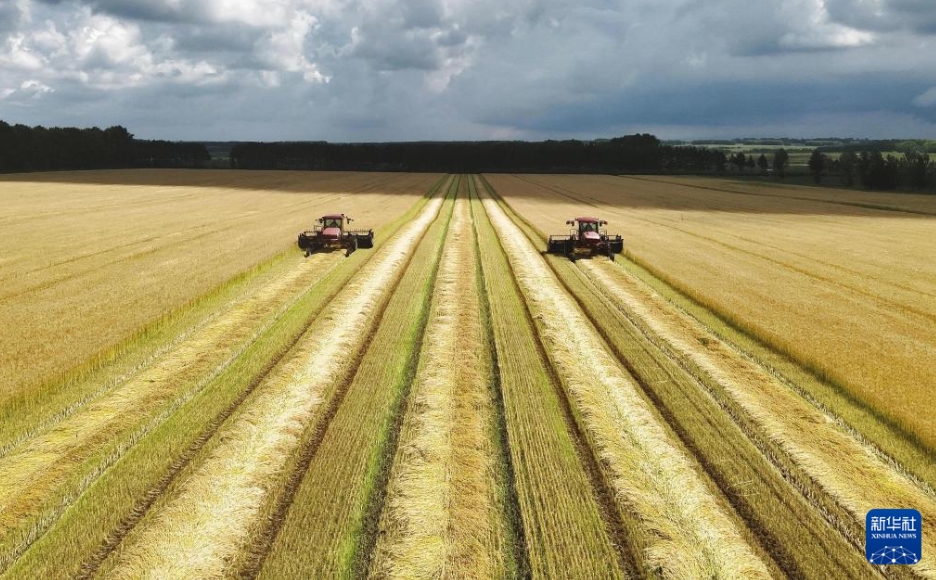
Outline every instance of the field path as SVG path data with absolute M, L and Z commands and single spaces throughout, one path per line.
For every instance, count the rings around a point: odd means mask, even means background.
M 246 541 L 250 528 L 267 492 L 265 485 L 281 470 L 286 459 L 299 443 L 298 438 L 321 404 L 323 395 L 345 373 L 353 358 L 350 354 L 362 348 L 361 341 L 412 249 L 441 208 L 442 200 L 438 198 L 430 201 L 417 218 L 403 229 L 352 281 L 321 315 L 313 331 L 290 359 L 271 374 L 236 420 L 225 425 L 216 436 L 221 442 L 187 479 L 180 483 L 178 494 L 159 510 L 145 518 L 115 555 L 114 569 L 105 575 L 109 578 L 220 578 Z

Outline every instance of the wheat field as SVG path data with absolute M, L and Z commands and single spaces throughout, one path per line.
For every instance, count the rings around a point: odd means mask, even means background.
M 936 578 L 936 441 L 930 385 L 936 385 L 936 266 L 930 257 L 936 235 L 936 198 L 672 176 L 549 175 L 127 170 L 1 176 L 0 185 L 0 578 L 264 578 L 542 579 Z M 916 565 L 879 567 L 864 560 L 864 515 L 877 507 L 912 507 L 922 513 L 923 555 Z M 586 214 L 604 219 L 625 238 L 625 254 L 575 260 L 544 252 L 546 235 L 567 233 L 566 220 Z M 295 237 L 321 214 L 345 211 L 376 233 L 374 248 L 303 255 Z

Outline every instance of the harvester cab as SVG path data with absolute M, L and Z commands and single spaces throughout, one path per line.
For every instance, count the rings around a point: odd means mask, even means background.
M 315 252 L 338 249 L 344 249 L 347 257 L 358 248 L 372 248 L 374 235 L 373 230 L 351 229 L 350 225 L 353 219 L 345 214 L 328 214 L 319 218 L 311 230 L 302 231 L 298 237 L 298 246 L 305 251 L 306 257 Z
M 607 225 L 607 221 L 592 217 L 578 217 L 566 222 L 571 232 L 567 235 L 550 235 L 547 244 L 547 253 L 567 255 L 573 262 L 577 257 L 601 254 L 607 255 L 613 262 L 614 254 L 623 252 L 623 238 L 619 235 L 611 235 L 602 227 Z

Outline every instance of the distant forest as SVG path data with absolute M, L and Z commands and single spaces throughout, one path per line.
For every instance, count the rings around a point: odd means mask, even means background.
M 232 167 L 243 169 L 379 170 L 384 171 L 449 172 L 569 172 L 592 173 L 625 172 L 659 173 L 663 172 L 702 173 L 724 171 L 728 160 L 722 152 L 711 148 L 665 145 L 653 135 L 639 134 L 606 140 L 590 141 L 571 140 L 534 142 L 511 141 L 375 143 L 286 142 L 276 143 L 241 143 L 234 145 L 229 154 Z
M 936 164 L 930 162 L 929 154 L 933 141 L 878 141 L 845 139 L 724 141 L 730 157 L 718 142 L 666 143 L 647 133 L 590 141 L 569 140 L 533 142 L 513 141 L 361 143 L 291 142 L 260 143 L 256 142 L 202 143 L 135 139 L 123 126 L 104 129 L 51 128 L 10 125 L 0 120 L 0 172 L 145 167 L 323 170 L 433 172 L 488 172 L 722 174 L 736 166 L 738 174 L 785 180 L 791 159 L 785 147 L 814 147 L 807 168 L 816 183 L 830 177 L 847 186 L 859 185 L 869 189 L 931 190 L 936 184 Z M 767 151 L 758 157 L 740 151 L 730 152 L 740 144 L 752 152 Z
M 20 172 L 58 170 L 145 167 L 200 167 L 212 159 L 204 144 L 135 139 L 124 127 L 116 126 L 105 129 L 93 128 L 50 128 L 13 125 L 0 121 L 0 172 Z

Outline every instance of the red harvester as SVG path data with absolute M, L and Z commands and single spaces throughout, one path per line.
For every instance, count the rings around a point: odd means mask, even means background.
M 571 227 L 570 235 L 550 235 L 547 244 L 547 252 L 553 254 L 563 254 L 567 256 L 573 261 L 580 256 L 592 256 L 598 254 L 607 255 L 613 262 L 615 253 L 623 253 L 624 242 L 621 235 L 609 235 L 606 230 L 600 228 L 608 223 L 595 217 L 578 217 L 565 223 Z
M 306 256 L 318 251 L 340 249 L 345 249 L 347 257 L 359 247 L 364 248 L 373 248 L 374 230 L 352 230 L 349 226 L 353 219 L 344 214 L 331 214 L 323 216 L 317 220 L 317 224 L 312 229 L 301 232 L 298 236 L 298 248 L 305 250 Z

